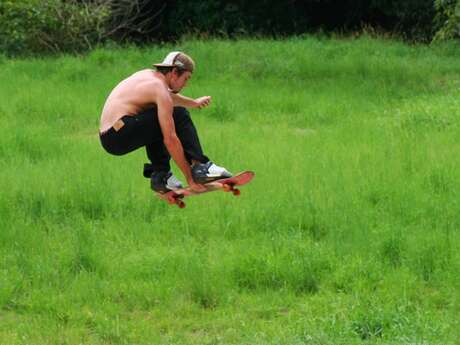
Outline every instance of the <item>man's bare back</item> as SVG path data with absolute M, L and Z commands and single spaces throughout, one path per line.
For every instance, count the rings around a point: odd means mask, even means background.
M 108 97 L 103 108 L 100 123 L 100 131 L 105 132 L 113 126 L 117 120 L 126 115 L 132 116 L 154 105 L 151 101 L 152 97 L 152 90 L 159 86 L 168 89 L 163 81 L 155 75 L 155 71 L 150 69 L 146 69 L 135 73 L 122 81 L 115 87 Z

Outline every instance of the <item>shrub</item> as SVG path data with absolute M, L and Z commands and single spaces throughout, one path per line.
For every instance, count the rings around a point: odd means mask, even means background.
M 92 47 L 100 42 L 105 38 L 110 10 L 104 2 L 83 2 L 75 0 L 47 0 L 43 1 L 35 0 L 20 0 L 18 1 L 6 1 L 0 2 L 0 49 L 9 55 L 15 55 L 23 53 L 37 54 L 42 53 L 73 52 L 79 52 Z
M 439 28 L 435 35 L 434 40 L 445 40 L 449 39 L 460 38 L 460 0 L 436 0 L 435 5 L 437 12 L 435 20 Z

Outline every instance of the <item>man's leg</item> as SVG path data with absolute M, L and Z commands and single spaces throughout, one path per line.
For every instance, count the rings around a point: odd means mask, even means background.
M 203 155 L 197 132 L 186 108 L 179 107 L 175 107 L 173 113 L 173 117 L 176 129 L 176 133 L 180 140 L 183 147 L 185 156 L 190 165 L 193 160 L 202 162 L 203 160 L 207 161 L 207 157 Z M 156 138 L 161 140 L 156 140 L 146 146 L 147 156 L 151 163 L 152 164 L 145 164 L 144 171 L 144 176 L 149 177 L 155 171 L 170 171 L 170 161 L 171 157 L 164 144 L 162 134 Z M 155 114 L 153 121 L 159 127 L 158 119 Z
M 170 163 L 170 155 L 165 146 L 162 138 L 160 141 L 156 141 L 152 143 L 146 145 L 147 156 L 151 163 L 144 165 L 144 176 L 149 178 L 154 171 L 161 171 L 168 172 L 171 170 Z
M 233 176 L 224 168 L 218 166 L 209 160 L 209 159 L 203 152 L 199 139 L 198 134 L 189 113 L 186 108 L 180 107 L 174 107 L 173 116 L 177 135 L 183 147 L 185 157 L 192 167 L 192 172 L 194 180 L 200 183 L 204 183 Z M 152 189 L 160 191 L 166 191 L 176 184 L 182 184 L 173 175 L 160 171 L 161 172 L 154 171 L 151 177 L 151 181 Z M 161 162 L 161 157 L 166 160 L 168 157 L 168 165 L 170 156 L 164 146 L 163 142 L 156 142 L 147 146 L 147 152 L 151 161 Z M 167 185 L 164 190 L 161 187 Z M 147 169 L 144 168 L 144 175 Z M 167 179 L 168 183 L 165 182 Z
M 152 189 L 165 192 L 169 189 L 176 188 L 180 188 L 181 182 L 170 173 L 170 155 L 165 146 L 163 141 L 163 137 L 160 130 L 160 135 L 156 136 L 157 139 L 146 146 L 147 155 L 151 163 L 144 165 L 144 176 L 151 177 L 151 183 Z M 185 157 L 190 164 L 194 163 L 204 163 L 210 160 L 204 155 L 202 150 L 197 132 L 189 113 L 186 108 L 180 107 L 175 107 L 173 111 L 173 118 L 175 125 L 176 133 L 183 147 Z M 158 120 L 157 114 L 152 117 L 156 128 L 160 128 Z M 166 189 L 161 187 L 166 185 Z
M 185 155 L 191 166 L 193 162 L 192 171 L 193 177 L 196 182 L 204 183 L 233 176 L 232 174 L 224 168 L 217 165 L 210 161 L 208 157 L 203 152 L 196 129 L 190 116 L 188 111 L 184 108 L 177 107 L 179 108 L 174 108 L 174 112 L 173 114 L 176 127 L 176 132 L 183 146 Z
M 123 155 L 145 146 L 147 150 L 147 155 L 151 163 L 144 165 L 144 176 L 150 178 L 154 171 L 162 171 L 166 173 L 170 171 L 170 156 L 163 143 L 163 137 L 158 119 L 156 106 L 133 116 L 124 116 L 118 122 L 119 129 L 115 130 L 112 128 L 105 134 L 101 135 L 101 141 L 105 149 L 113 154 L 119 155 Z
M 163 142 L 163 137 L 160 125 L 158 120 L 157 109 L 154 107 L 134 116 L 124 116 L 121 120 L 123 125 L 117 130 L 111 129 L 108 133 L 101 136 L 101 141 L 106 149 L 110 148 L 109 152 L 118 155 L 122 155 L 135 150 L 145 145 L 150 164 L 144 165 L 144 176 L 148 177 L 152 177 L 152 187 L 154 184 L 154 173 L 158 172 L 156 180 L 167 180 L 173 184 L 180 183 L 175 177 L 170 175 L 170 156 Z M 194 165 L 199 170 L 198 175 L 204 175 L 206 178 L 225 177 L 229 174 L 225 169 L 221 168 L 210 162 L 208 157 L 203 154 L 198 135 L 196 129 L 188 112 L 185 108 L 179 107 L 175 107 L 173 113 L 177 136 L 178 136 L 182 144 L 185 156 L 189 163 L 202 163 Z
M 173 116 L 176 129 L 176 133 L 182 144 L 184 151 L 185 156 L 189 163 L 190 164 L 195 161 L 201 163 L 205 163 L 209 161 L 208 157 L 204 155 L 200 142 L 197 131 L 194 125 L 189 113 L 187 109 L 182 107 L 175 107 L 174 109 Z

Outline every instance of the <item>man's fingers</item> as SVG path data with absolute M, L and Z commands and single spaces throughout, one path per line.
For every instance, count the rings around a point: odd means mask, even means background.
M 209 105 L 211 100 L 210 97 L 206 97 L 204 100 L 204 102 L 203 102 L 205 106 L 208 106 Z
M 198 104 L 198 108 L 201 109 L 209 105 L 211 100 L 211 96 L 205 96 L 198 99 L 197 98 Z
M 209 102 L 208 101 L 204 101 L 200 104 L 199 108 L 203 108 L 209 105 Z

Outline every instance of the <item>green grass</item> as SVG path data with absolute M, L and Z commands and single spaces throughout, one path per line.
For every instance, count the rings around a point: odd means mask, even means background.
M 460 234 L 460 48 L 453 44 L 430 46 L 408 46 L 400 42 L 365 38 L 350 40 L 303 38 L 285 40 L 191 41 L 171 47 L 97 49 L 86 56 L 20 60 L 0 59 L 0 344 L 382 344 L 453 345 L 460 339 Z M 186 210 L 171 207 L 154 196 L 141 172 L 146 155 L 143 149 L 122 157 L 108 156 L 100 146 L 97 134 L 100 110 L 113 85 L 129 74 L 158 61 L 171 49 L 182 49 L 195 58 L 198 68 L 185 94 L 190 96 L 213 95 L 212 107 L 192 113 L 207 155 L 234 172 L 250 169 L 258 174 L 238 199 L 221 192 L 188 199 Z

